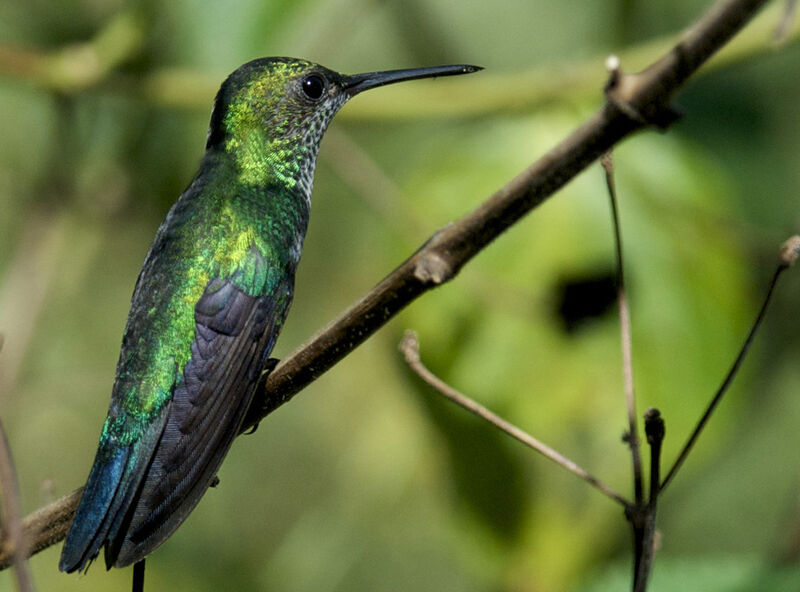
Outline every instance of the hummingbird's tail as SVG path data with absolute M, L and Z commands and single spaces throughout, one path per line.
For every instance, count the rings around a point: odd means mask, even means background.
M 162 413 L 162 417 L 153 422 L 145 435 L 136 442 L 111 452 L 105 445 L 100 447 L 62 550 L 59 566 L 60 571 L 70 573 L 75 571 L 88 569 L 88 565 L 97 557 L 101 548 L 115 540 L 134 500 L 147 464 L 151 462 L 152 450 L 147 454 L 142 454 L 138 443 L 150 436 L 158 438 L 165 425 L 166 414 Z

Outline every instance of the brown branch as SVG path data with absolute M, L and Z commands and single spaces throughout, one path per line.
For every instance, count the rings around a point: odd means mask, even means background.
M 248 415 L 245 430 L 285 402 L 330 368 L 420 295 L 452 279 L 469 260 L 527 213 L 542 203 L 620 140 L 650 123 L 665 125 L 675 118 L 669 104 L 672 97 L 693 72 L 752 18 L 766 0 L 729 0 L 715 4 L 701 20 L 688 30 L 673 50 L 641 73 L 630 75 L 622 74 L 608 93 L 609 101 L 573 133 L 466 216 L 436 232 L 423 246 L 360 300 L 280 363 L 268 377 L 263 405 Z
M 0 424 L 0 494 L 2 498 L 2 515 L 3 521 L 0 530 L 2 532 L 11 556 L 11 563 L 13 564 L 19 592 L 33 592 L 34 588 L 26 558 L 26 539 L 21 518 L 21 511 L 19 489 L 19 485 L 7 437 L 1 421 Z
M 630 312 L 626 295 L 624 276 L 624 264 L 621 229 L 619 220 L 612 154 L 610 150 L 602 157 L 601 161 L 605 174 L 610 203 L 613 227 L 617 269 L 617 290 L 620 325 L 623 378 L 626 405 L 629 427 L 625 439 L 631 451 L 635 500 L 636 505 L 641 505 L 643 501 L 643 489 L 642 466 L 636 416 L 635 398 L 632 357 L 632 342 Z M 614 64 L 612 76 L 617 75 L 618 64 Z
M 637 560 L 635 565 L 634 584 L 634 592 L 645 592 L 656 548 L 656 526 L 657 503 L 660 492 L 659 486 L 660 480 L 660 461 L 662 446 L 665 435 L 665 423 L 657 409 L 649 408 L 645 414 L 645 430 L 647 441 L 651 451 L 649 501 L 644 509 L 644 515 L 641 527 L 641 552 L 637 552 Z
M 59 542 L 64 539 L 77 507 L 83 488 L 79 488 L 55 501 L 40 508 L 23 519 L 22 524 L 24 538 L 28 545 L 27 555 L 31 556 Z M 3 539 L 0 543 L 0 569 L 4 569 L 12 565 L 13 551 L 13 546 L 8 539 Z
M 408 365 L 419 377 L 445 397 L 480 418 L 490 423 L 504 432 L 587 482 L 611 499 L 621 504 L 627 508 L 631 506 L 631 502 L 582 468 L 574 462 L 519 428 L 453 388 L 435 375 L 422 363 L 419 354 L 419 344 L 417 334 L 409 329 L 404 335 L 399 347 L 405 358 Z
M 634 592 L 644 591 L 650 565 L 645 560 L 647 556 L 646 543 L 648 513 L 644 508 L 644 494 L 641 456 L 636 414 L 632 356 L 632 335 L 630 313 L 626 295 L 621 227 L 619 219 L 612 152 L 608 151 L 601 159 L 601 164 L 604 170 L 610 205 L 615 248 L 617 296 L 619 313 L 623 382 L 628 423 L 628 429 L 623 438 L 631 451 L 632 471 L 635 503 L 628 507 L 626 514 L 632 527 L 634 554 Z M 611 88 L 619 82 L 620 66 L 616 56 L 610 56 L 606 63 L 611 75 L 609 84 Z
M 797 0 L 784 0 L 785 4 L 784 11 L 778 25 L 775 30 L 773 38 L 776 45 L 783 45 L 788 41 L 792 26 L 796 18 L 797 6 Z
M 663 491 L 672 480 L 690 452 L 700 435 L 703 429 L 735 378 L 764 319 L 778 281 L 783 272 L 794 264 L 800 254 L 800 236 L 793 236 L 784 243 L 781 247 L 778 265 L 773 275 L 762 305 L 750 330 L 733 364 L 680 453 L 663 482 L 660 489 Z
M 427 291 L 453 278 L 468 261 L 508 228 L 552 195 L 620 140 L 652 123 L 664 127 L 675 119 L 669 104 L 673 96 L 691 75 L 751 19 L 768 0 L 729 0 L 716 3 L 702 19 L 686 31 L 679 43 L 668 53 L 641 73 L 632 75 L 621 74 L 608 90 L 606 104 L 562 142 L 498 191 L 474 211 L 437 232 L 421 248 L 354 305 L 280 363 L 268 377 L 261 399 L 249 412 L 244 429 L 249 429 L 267 414 L 285 402 L 348 354 L 411 302 Z M 28 536 L 39 550 L 60 540 L 51 527 L 69 521 L 78 498 L 73 494 L 38 511 L 50 510 L 49 519 L 39 514 L 38 528 L 44 527 L 44 539 Z M 8 557 L 0 553 L 0 568 Z

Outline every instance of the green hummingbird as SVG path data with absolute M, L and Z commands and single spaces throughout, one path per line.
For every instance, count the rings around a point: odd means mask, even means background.
M 200 170 L 163 220 L 138 276 L 124 333 L 109 410 L 101 432 L 97 454 L 59 560 L 60 571 L 85 570 L 104 546 L 106 568 L 126 566 L 138 562 L 164 542 L 180 526 L 209 487 L 240 428 L 292 301 L 295 276 L 310 215 L 312 183 L 319 143 L 331 119 L 347 100 L 365 90 L 401 81 L 474 72 L 481 68 L 461 65 L 343 75 L 305 60 L 272 57 L 257 59 L 240 66 L 224 82 L 216 95 Z

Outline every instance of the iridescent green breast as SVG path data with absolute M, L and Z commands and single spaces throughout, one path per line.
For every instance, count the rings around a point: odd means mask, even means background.
M 227 280 L 247 295 L 274 300 L 276 317 L 282 322 L 291 301 L 291 289 L 308 220 L 308 207 L 303 195 L 290 200 L 276 187 L 237 186 L 218 176 L 207 182 L 198 178 L 173 207 L 158 232 L 137 283 L 123 340 L 110 413 L 103 430 L 103 440 L 130 443 L 136 439 L 142 426 L 153 418 L 169 400 L 191 356 L 196 329 L 195 307 L 211 281 L 217 279 Z

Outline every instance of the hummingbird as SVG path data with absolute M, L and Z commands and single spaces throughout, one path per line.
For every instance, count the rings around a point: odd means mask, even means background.
M 166 215 L 147 254 L 136 283 L 124 332 L 108 413 L 100 434 L 97 453 L 60 557 L 59 570 L 66 572 L 87 569 L 103 547 L 107 569 L 136 564 L 163 543 L 188 517 L 212 482 L 242 423 L 292 301 L 295 278 L 309 219 L 313 178 L 320 140 L 334 115 L 352 97 L 365 90 L 402 81 L 475 72 L 480 67 L 456 65 L 344 75 L 308 61 L 281 57 L 255 59 L 239 67 L 223 82 L 214 100 L 204 153 L 197 174 Z

